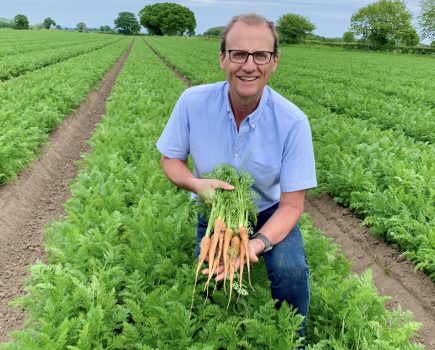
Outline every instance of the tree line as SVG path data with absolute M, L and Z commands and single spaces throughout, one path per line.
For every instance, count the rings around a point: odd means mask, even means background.
M 403 0 L 379 0 L 361 8 L 351 16 L 349 30 L 345 32 L 340 40 L 349 43 L 355 42 L 368 44 L 376 47 L 400 45 L 413 46 L 417 45 L 421 39 L 429 39 L 435 47 L 435 0 L 420 0 L 421 13 L 418 19 L 418 25 L 420 29 L 420 36 L 411 23 L 412 15 Z M 128 35 L 139 33 L 142 25 L 150 35 L 195 35 L 196 21 L 194 13 L 188 8 L 175 3 L 164 2 L 145 6 L 138 14 L 139 20 L 132 12 L 120 12 L 114 22 L 114 29 L 106 25 L 94 30 L 105 32 L 115 32 Z M 297 43 L 309 38 L 322 38 L 311 34 L 316 26 L 307 18 L 293 12 L 281 15 L 276 24 L 276 28 L 281 42 L 286 43 Z M 19 14 L 11 21 L 0 20 L 0 27 L 8 26 L 18 29 L 29 29 L 29 21 L 25 15 Z M 208 36 L 220 36 L 224 30 L 223 26 L 209 28 L 203 35 Z M 47 17 L 40 26 L 47 29 L 54 27 L 61 29 L 52 18 Z M 74 29 L 81 32 L 90 30 L 84 22 L 79 22 Z

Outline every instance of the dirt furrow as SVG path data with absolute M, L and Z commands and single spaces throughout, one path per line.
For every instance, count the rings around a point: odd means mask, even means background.
M 395 307 L 399 305 L 405 310 L 412 311 L 416 320 L 422 323 L 422 327 L 419 333 L 418 341 L 424 344 L 428 350 L 435 350 L 435 285 L 428 276 L 421 272 L 414 271 L 414 266 L 401 255 L 397 246 L 384 243 L 381 239 L 371 235 L 366 227 L 362 226 L 361 221 L 357 218 L 347 209 L 336 205 L 328 195 L 317 198 L 308 196 L 305 205 L 305 209 L 313 218 L 316 226 L 342 248 L 346 256 L 352 263 L 353 271 L 359 274 L 370 268 L 373 274 L 373 280 L 380 294 L 392 297 L 387 303 L 386 307 Z
M 95 90 L 90 93 L 86 101 L 72 114 L 51 134 L 48 145 L 42 148 L 39 159 L 34 162 L 24 171 L 18 177 L 14 182 L 0 189 L 0 342 L 5 342 L 8 338 L 7 334 L 13 330 L 21 328 L 26 317 L 26 313 L 17 308 L 8 305 L 10 301 L 23 294 L 25 281 L 29 274 L 27 266 L 38 260 L 44 260 L 43 246 L 44 242 L 43 232 L 44 228 L 50 221 L 59 219 L 64 215 L 63 204 L 70 196 L 68 185 L 75 177 L 78 171 L 77 162 L 80 158 L 81 153 L 89 151 L 89 147 L 86 143 L 93 133 L 97 124 L 105 113 L 106 100 L 110 94 L 116 79 L 124 64 L 130 51 L 131 45 L 128 50 L 100 82 Z

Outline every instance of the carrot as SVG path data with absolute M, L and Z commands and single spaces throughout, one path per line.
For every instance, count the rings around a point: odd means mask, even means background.
M 245 250 L 245 246 L 242 241 L 241 245 L 240 243 L 239 254 L 240 263 L 239 272 L 239 290 L 238 297 L 240 296 L 242 288 L 243 275 L 245 260 L 246 251 Z
M 231 245 L 228 253 L 230 257 L 229 270 L 229 278 L 230 284 L 229 297 L 228 301 L 227 308 L 228 309 L 231 299 L 233 284 L 235 268 L 235 262 L 239 251 L 240 243 L 240 239 L 238 236 L 234 236 L 231 240 Z
M 211 275 L 212 276 L 216 250 L 218 245 L 220 232 L 226 228 L 225 222 L 220 218 L 219 217 L 215 219 L 214 226 L 214 232 L 211 243 L 209 251 L 209 279 L 211 279 Z
M 233 236 L 233 231 L 231 228 L 227 228 L 225 232 L 224 238 L 223 249 L 224 269 L 224 289 L 226 293 L 226 282 L 227 276 L 229 269 L 229 259 L 228 252 L 231 240 Z
M 246 227 L 242 227 L 242 226 L 238 228 L 238 232 L 241 238 L 242 242 L 242 243 L 244 246 L 246 257 L 247 268 L 248 274 L 248 281 L 250 286 L 254 291 L 254 289 L 251 283 L 250 274 L 250 260 L 249 243 L 248 232 Z
M 195 278 L 195 281 L 192 296 L 192 301 L 189 318 L 191 316 L 192 308 L 193 308 L 194 296 L 198 278 L 199 273 L 200 269 L 206 258 L 210 248 L 211 240 L 210 236 L 206 235 L 201 239 L 200 246 L 200 252 L 198 260 Z

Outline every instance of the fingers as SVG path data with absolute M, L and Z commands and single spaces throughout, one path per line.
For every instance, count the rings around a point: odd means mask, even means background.
M 216 185 L 217 187 L 215 188 L 221 188 L 227 190 L 234 190 L 235 188 L 234 186 L 226 182 L 218 180 L 216 180 Z

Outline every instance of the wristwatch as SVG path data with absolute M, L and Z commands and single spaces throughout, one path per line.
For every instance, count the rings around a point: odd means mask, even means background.
M 270 251 L 273 247 L 273 246 L 269 239 L 264 235 L 261 232 L 257 231 L 251 237 L 251 239 L 258 239 L 262 241 L 264 243 L 265 247 L 263 251 L 264 253 Z

